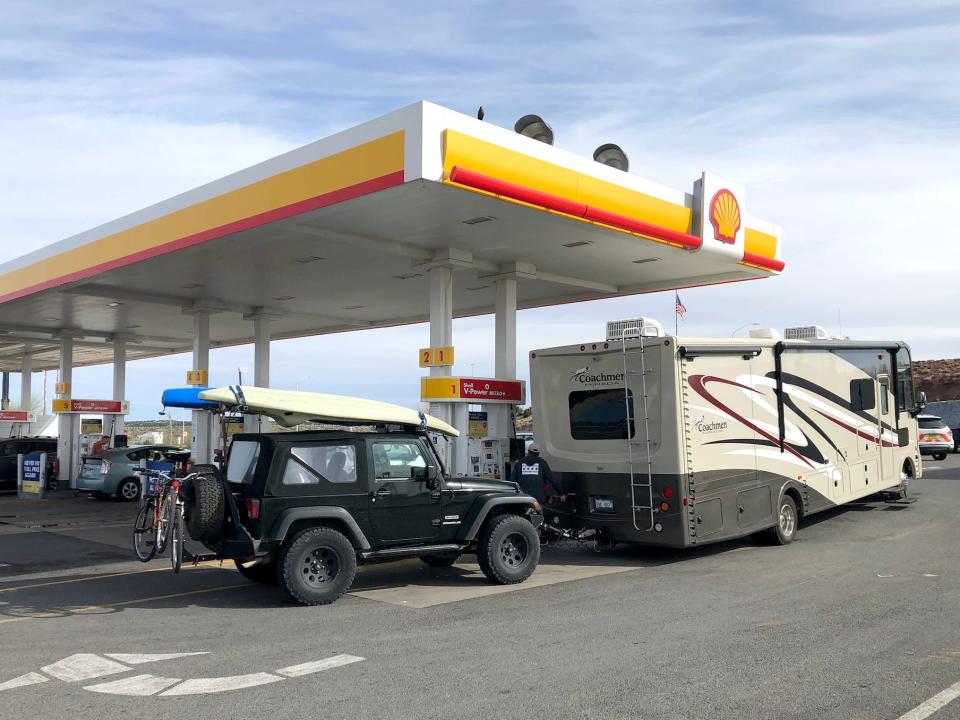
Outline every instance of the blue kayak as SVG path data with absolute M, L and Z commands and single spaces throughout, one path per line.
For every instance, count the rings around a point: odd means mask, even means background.
M 171 407 L 192 409 L 217 410 L 220 408 L 220 403 L 202 399 L 198 396 L 202 392 L 209 389 L 204 387 L 185 387 L 183 388 L 173 388 L 164 390 L 162 394 L 162 404 L 166 407 Z

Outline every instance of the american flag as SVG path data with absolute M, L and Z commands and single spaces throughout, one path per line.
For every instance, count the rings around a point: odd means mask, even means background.
M 687 308 L 682 303 L 678 293 L 675 291 L 675 311 L 677 316 L 682 318 L 685 314 L 687 312 Z

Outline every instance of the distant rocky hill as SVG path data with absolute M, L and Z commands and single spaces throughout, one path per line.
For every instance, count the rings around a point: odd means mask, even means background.
M 960 399 L 960 359 L 942 359 L 938 360 L 917 361 L 913 362 L 915 384 L 917 389 L 925 392 L 928 401 L 934 401 Z

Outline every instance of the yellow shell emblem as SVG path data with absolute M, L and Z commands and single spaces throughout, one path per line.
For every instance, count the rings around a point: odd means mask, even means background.
M 734 243 L 741 226 L 741 217 L 739 204 L 734 194 L 729 189 L 721 189 L 713 196 L 709 208 L 709 217 L 714 230 L 714 236 L 716 240 L 727 243 Z

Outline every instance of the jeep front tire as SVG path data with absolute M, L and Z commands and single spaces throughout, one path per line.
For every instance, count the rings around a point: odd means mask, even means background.
M 477 558 L 479 566 L 490 581 L 500 584 L 516 584 L 524 581 L 533 573 L 538 564 L 540 552 L 540 544 L 537 532 L 531 523 L 524 517 L 512 514 L 504 514 L 491 517 L 486 522 L 478 538 Z
M 357 564 L 356 553 L 351 543 L 342 533 L 331 527 L 314 527 L 302 531 L 289 540 L 281 550 L 279 580 L 286 592 L 296 601 L 305 605 L 323 605 L 332 603 L 343 595 L 351 586 L 355 576 Z

